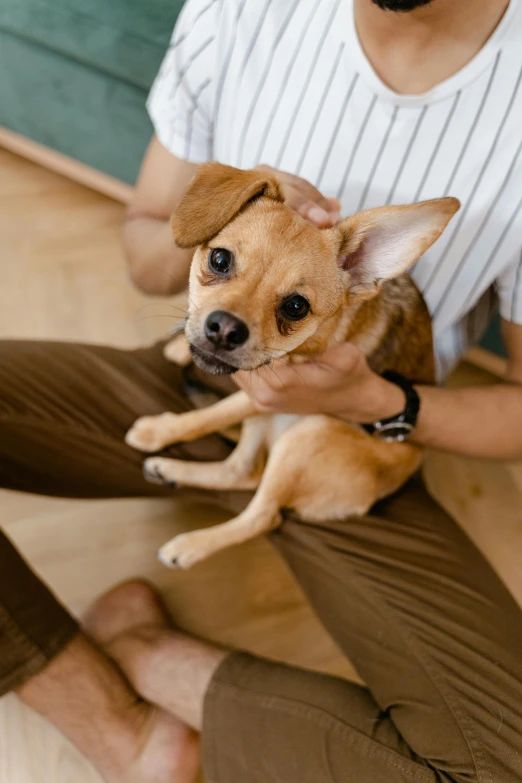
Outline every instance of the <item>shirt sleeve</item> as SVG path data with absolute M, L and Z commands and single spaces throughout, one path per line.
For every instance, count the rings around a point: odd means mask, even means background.
M 522 249 L 495 282 L 499 296 L 501 317 L 506 320 L 518 324 L 522 324 Z
M 148 98 L 147 107 L 156 135 L 163 146 L 177 157 L 196 163 L 210 161 L 212 154 L 212 117 L 214 101 L 214 90 L 213 77 L 216 57 L 215 42 L 217 31 L 220 0 L 188 0 L 183 8 L 176 25 L 167 51 Z

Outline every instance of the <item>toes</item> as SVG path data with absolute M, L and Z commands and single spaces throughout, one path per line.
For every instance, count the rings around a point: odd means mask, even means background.
M 160 464 L 157 460 L 146 460 L 143 467 L 144 478 L 150 483 L 154 483 L 172 488 L 176 488 L 177 484 L 175 481 L 168 478 L 163 474 Z
M 158 451 L 162 448 L 162 444 L 158 438 L 154 433 L 146 432 L 142 427 L 134 427 L 128 431 L 125 437 L 125 443 L 129 446 L 139 451 L 150 452 Z
M 93 639 L 102 645 L 109 644 L 118 636 L 140 625 L 153 624 L 168 624 L 168 616 L 156 588 L 150 583 L 144 580 L 134 579 L 119 584 L 101 596 L 88 608 L 82 619 L 82 626 Z
M 158 552 L 158 558 L 163 565 L 170 569 L 177 569 L 186 570 L 199 561 L 201 558 L 197 550 L 192 544 L 192 534 L 181 534 L 174 539 L 163 546 Z
M 162 414 L 158 416 L 144 417 L 137 420 L 125 435 L 125 442 L 131 447 L 144 452 L 153 452 L 161 450 L 165 444 L 165 433 L 167 429 L 168 422 L 171 416 L 170 414 Z
M 182 567 L 177 556 L 169 556 L 160 549 L 157 554 L 158 559 L 163 565 L 172 570 L 181 570 Z
M 163 477 L 157 465 L 153 463 L 151 465 L 150 461 L 145 461 L 143 468 L 143 472 L 145 479 L 149 482 L 163 485 L 164 481 Z

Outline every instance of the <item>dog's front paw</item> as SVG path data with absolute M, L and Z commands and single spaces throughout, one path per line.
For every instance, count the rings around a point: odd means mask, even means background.
M 143 466 L 144 475 L 147 481 L 171 487 L 175 487 L 179 484 L 173 473 L 172 468 L 170 464 L 171 460 L 164 458 L 156 457 L 146 459 Z
M 127 433 L 125 437 L 125 442 L 130 446 L 141 451 L 148 452 L 154 452 L 159 451 L 168 445 L 174 442 L 172 438 L 172 431 L 179 416 L 170 412 L 155 416 L 148 416 L 138 419 Z
M 192 356 L 189 344 L 184 335 L 177 336 L 167 344 L 164 349 L 164 357 L 169 361 L 173 362 L 179 366 L 184 367 L 192 363 Z
M 206 558 L 211 552 L 207 547 L 205 541 L 205 536 L 201 530 L 179 535 L 164 545 L 158 552 L 158 559 L 167 567 L 173 569 L 188 569 L 198 562 Z

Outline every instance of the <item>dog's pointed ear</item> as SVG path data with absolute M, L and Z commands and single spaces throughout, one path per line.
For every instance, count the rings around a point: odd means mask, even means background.
M 339 265 L 347 274 L 347 286 L 352 294 L 369 297 L 377 293 L 382 282 L 398 276 L 407 270 L 436 241 L 460 206 L 458 199 L 448 197 L 423 202 L 407 206 L 382 207 L 359 213 L 342 221 L 329 231 L 336 234 L 338 245 Z
M 200 165 L 193 179 L 175 211 L 172 218 L 172 228 L 176 244 L 182 248 L 192 248 L 207 242 L 224 228 L 242 209 L 245 205 L 257 197 L 264 196 L 280 202 L 285 201 L 279 182 L 269 173 L 259 170 L 243 170 L 217 163 L 212 162 Z

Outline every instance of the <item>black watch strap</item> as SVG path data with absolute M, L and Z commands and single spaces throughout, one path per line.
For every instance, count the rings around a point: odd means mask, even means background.
M 413 383 L 397 372 L 391 371 L 386 371 L 381 375 L 384 379 L 398 386 L 404 391 L 406 400 L 405 407 L 403 411 L 397 415 L 381 420 L 372 424 L 363 424 L 362 427 L 370 434 L 381 439 L 389 441 L 402 441 L 406 440 L 415 428 L 420 407 L 420 399 L 413 385 Z

